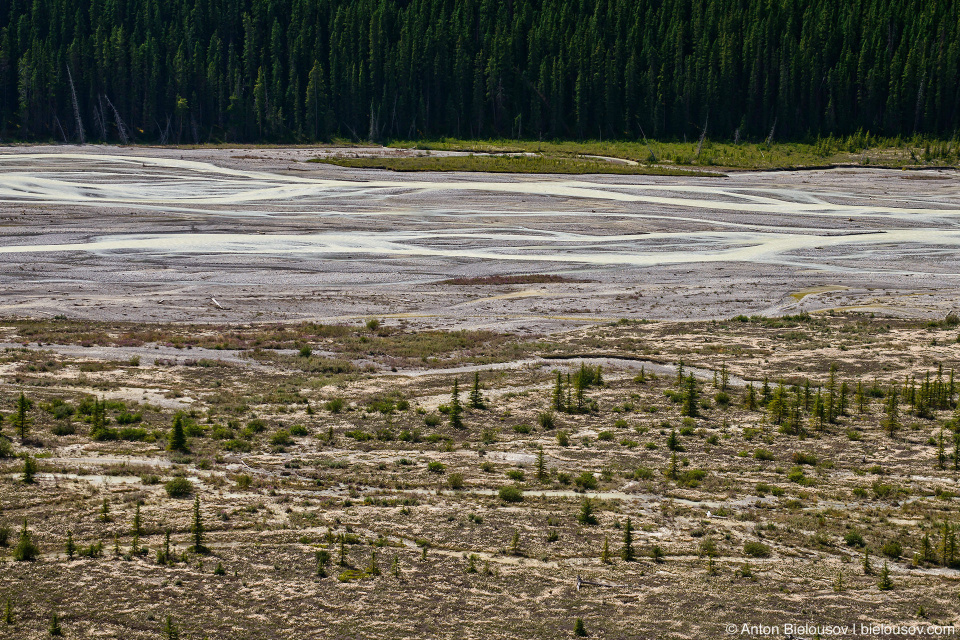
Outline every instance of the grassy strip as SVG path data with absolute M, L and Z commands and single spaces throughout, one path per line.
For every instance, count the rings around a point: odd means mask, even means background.
M 960 162 L 960 141 L 923 138 L 880 138 L 862 133 L 850 136 L 821 138 L 813 142 L 736 143 L 705 140 L 698 156 L 697 142 L 629 141 L 542 141 L 441 139 L 436 141 L 393 141 L 388 146 L 424 150 L 481 152 L 486 153 L 515 153 L 528 152 L 541 153 L 551 159 L 595 155 L 634 161 L 663 168 L 674 166 L 712 167 L 736 169 L 785 169 L 855 164 L 895 168 L 920 167 L 957 167 Z
M 464 277 L 445 280 L 440 282 L 440 284 L 456 285 L 505 285 L 524 284 L 585 282 L 581 280 L 569 278 L 563 276 L 547 274 L 531 274 L 527 275 L 504 275 L 477 277 L 468 278 Z
M 376 157 L 358 157 L 354 158 L 332 157 L 315 158 L 309 161 L 353 168 L 363 168 L 382 169 L 401 172 L 408 171 L 471 172 L 538 174 L 611 174 L 634 175 L 697 176 L 723 176 L 715 171 L 708 172 L 650 165 L 630 165 L 598 160 L 564 157 L 494 155 L 464 156 L 420 156 L 384 158 Z

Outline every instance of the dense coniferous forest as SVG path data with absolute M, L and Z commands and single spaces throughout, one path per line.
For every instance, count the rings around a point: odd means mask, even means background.
M 77 139 L 152 142 L 267 141 L 288 142 L 322 140 L 337 136 L 365 139 L 436 137 L 619 138 L 698 136 L 705 124 L 711 137 L 796 139 L 864 130 L 883 135 L 954 135 L 960 123 L 960 6 L 955 0 L 465 0 L 5 0 L 0 11 L 0 139 L 5 140 Z

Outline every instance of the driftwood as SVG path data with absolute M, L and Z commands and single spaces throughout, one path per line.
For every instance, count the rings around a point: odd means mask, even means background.
M 582 586 L 595 586 L 613 588 L 621 588 L 625 586 L 625 585 L 612 584 L 595 582 L 591 581 L 583 580 L 579 573 L 577 577 L 576 587 L 579 592 Z

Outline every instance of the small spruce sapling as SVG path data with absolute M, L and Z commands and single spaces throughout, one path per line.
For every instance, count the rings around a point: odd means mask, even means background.
M 76 552 L 76 546 L 73 540 L 72 531 L 68 530 L 67 534 L 67 538 L 66 542 L 65 549 L 68 559 L 72 560 Z
M 633 528 L 631 519 L 627 517 L 624 527 L 624 546 L 621 555 L 622 559 L 627 562 L 631 562 L 635 560 L 635 553 L 633 547 Z

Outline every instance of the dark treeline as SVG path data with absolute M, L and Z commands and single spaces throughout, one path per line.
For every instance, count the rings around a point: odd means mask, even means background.
M 960 3 L 951 0 L 382 0 L 5 0 L 0 7 L 0 136 L 4 139 L 79 139 L 81 125 L 88 139 L 185 142 L 322 140 L 336 135 L 364 139 L 433 137 L 618 138 L 698 136 L 706 122 L 712 138 L 740 137 L 794 139 L 867 130 L 876 134 L 953 136 L 960 122 Z

